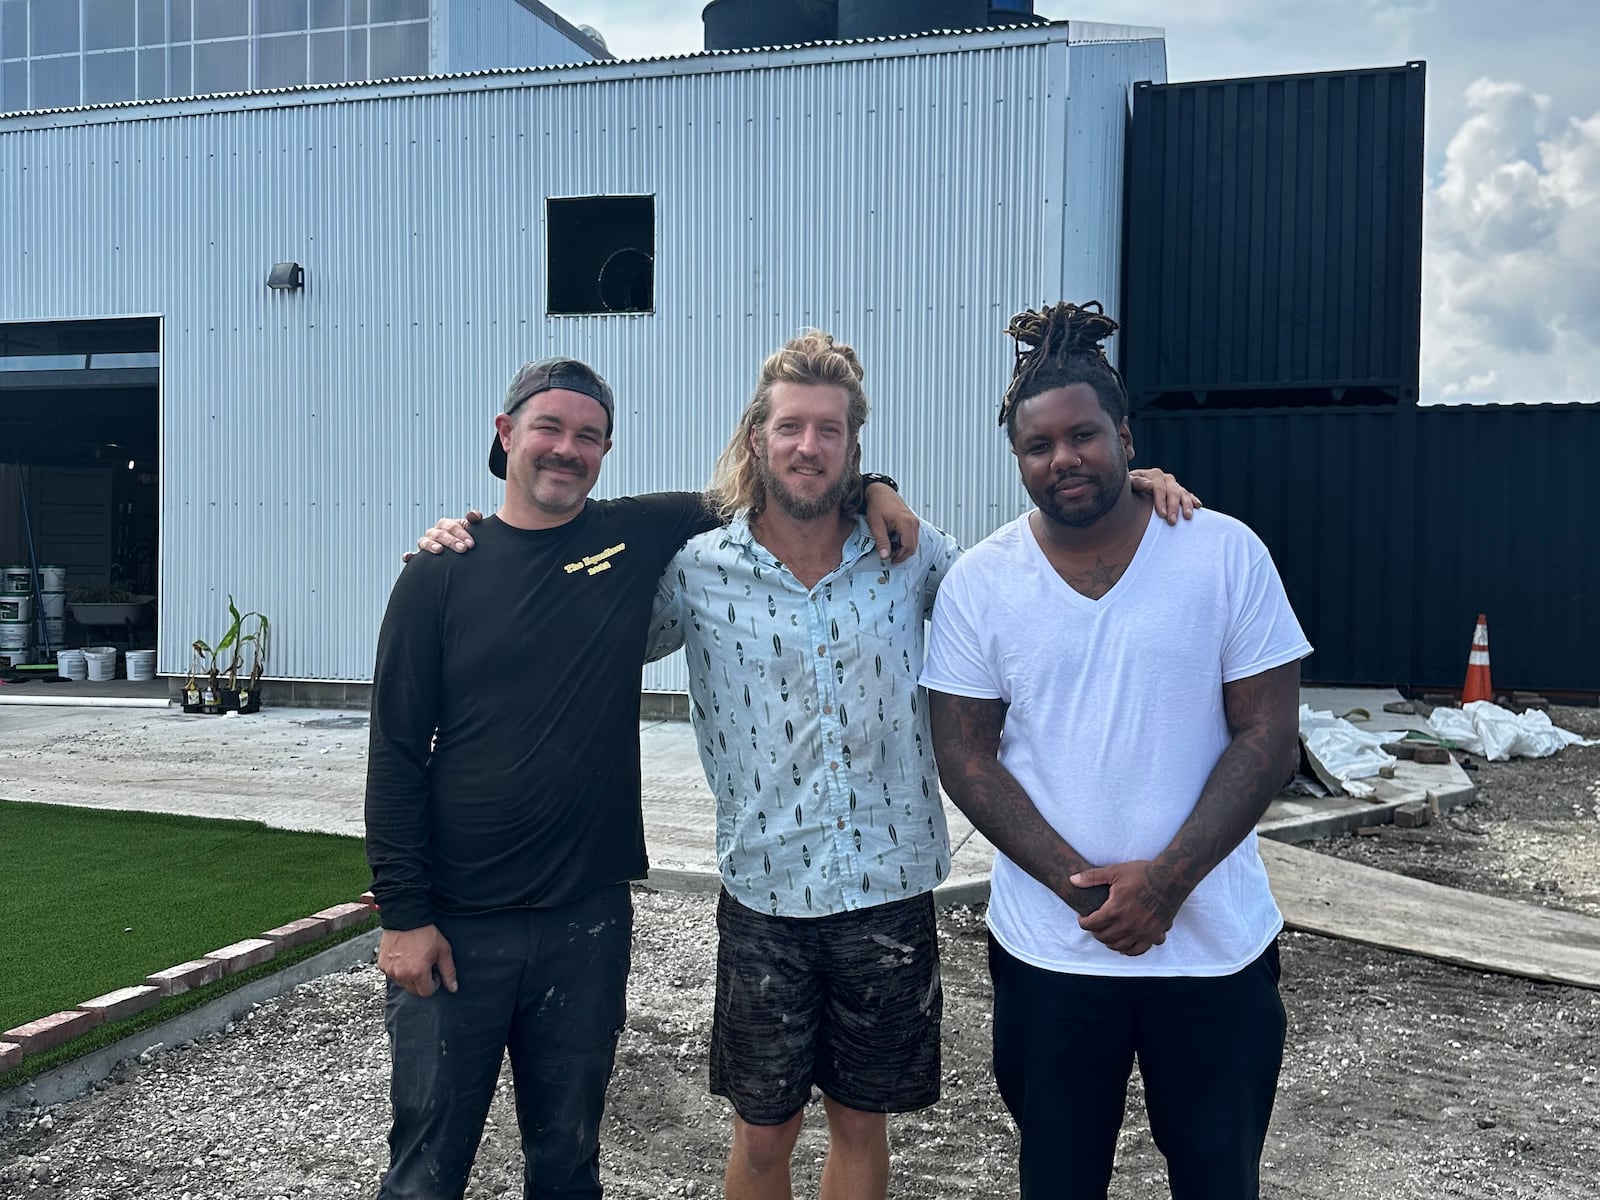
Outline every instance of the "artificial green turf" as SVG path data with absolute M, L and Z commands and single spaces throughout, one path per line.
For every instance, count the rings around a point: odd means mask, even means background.
M 0 801 L 0 1031 L 119 988 L 142 983 L 148 975 L 332 905 L 355 900 L 371 882 L 360 838 L 276 830 L 257 823 Z

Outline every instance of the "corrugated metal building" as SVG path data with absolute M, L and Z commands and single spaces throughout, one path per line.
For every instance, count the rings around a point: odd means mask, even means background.
M 1123 155 L 1131 85 L 1166 76 L 1160 31 L 1073 24 L 232 96 L 0 118 L 0 193 L 6 197 L 6 252 L 0 256 L 0 339 L 42 323 L 137 317 L 159 321 L 159 671 L 183 673 L 191 640 L 220 633 L 228 594 L 274 620 L 274 678 L 362 682 L 400 553 L 437 515 L 497 504 L 482 457 L 503 384 L 520 361 L 558 351 L 586 358 L 608 374 L 619 392 L 618 437 L 597 495 L 700 485 L 743 404 L 761 357 L 803 324 L 826 327 L 862 350 L 876 412 L 863 437 L 869 466 L 895 474 L 923 513 L 971 543 L 1026 504 L 993 420 L 1011 351 L 1000 330 L 1019 303 L 1096 295 L 1119 310 Z M 568 296 L 560 266 L 573 252 L 627 268 L 613 292 Z M 303 286 L 272 290 L 264 285 L 276 263 L 303 267 Z M 680 669 L 652 668 L 648 687 L 679 690 Z

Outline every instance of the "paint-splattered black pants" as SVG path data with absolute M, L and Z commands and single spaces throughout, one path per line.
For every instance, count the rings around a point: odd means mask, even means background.
M 504 1057 L 509 1052 L 524 1153 L 524 1187 L 527 1200 L 599 1198 L 599 1129 L 618 1036 L 625 1019 L 625 993 L 631 946 L 632 906 L 628 885 L 619 883 L 570 906 L 437 919 L 451 947 L 460 985 L 454 994 L 440 989 L 423 999 L 390 984 L 384 1017 L 393 1058 L 391 1164 L 379 1191 L 380 1200 L 459 1200 L 465 1189 Z

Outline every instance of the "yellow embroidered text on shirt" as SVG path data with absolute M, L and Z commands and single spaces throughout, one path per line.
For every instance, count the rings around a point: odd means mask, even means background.
M 569 574 L 584 571 L 591 576 L 610 569 L 611 564 L 608 560 L 626 549 L 626 543 L 618 543 L 594 554 L 586 556 L 581 560 L 564 565 L 564 571 Z

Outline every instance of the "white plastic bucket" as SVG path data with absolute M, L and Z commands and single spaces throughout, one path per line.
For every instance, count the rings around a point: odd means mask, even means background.
M 46 619 L 64 619 L 66 612 L 66 592 L 44 589 L 41 593 L 40 616 Z
M 64 679 L 83 680 L 87 678 L 87 664 L 83 651 L 78 649 L 56 651 L 56 658 L 59 677 Z
M 101 646 L 99 647 L 84 647 L 83 652 L 87 668 L 87 678 L 91 681 L 103 681 L 115 679 L 118 652 L 115 647 Z
M 32 596 L 0 592 L 0 621 L 29 621 L 32 617 Z
M 155 649 L 146 650 L 128 650 L 124 655 L 126 675 L 129 680 L 149 680 L 155 677 Z
M 0 650 L 24 649 L 31 646 L 33 621 L 0 621 Z
M 27 648 L 0 650 L 0 668 L 26 665 L 32 661 L 32 651 Z
M 39 567 L 40 585 L 40 591 L 45 593 L 58 592 L 64 594 L 67 589 L 67 567 L 59 565 L 44 565 Z
M 12 565 L 0 568 L 0 593 L 19 594 L 32 594 L 32 571 L 25 565 Z
M 64 646 L 66 640 L 66 623 L 64 618 L 48 618 L 40 621 L 40 634 L 41 640 L 53 648 Z

